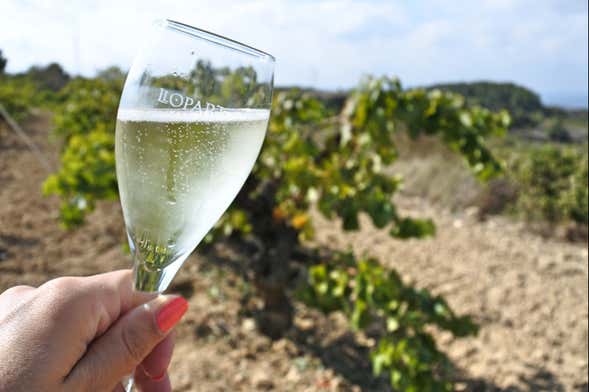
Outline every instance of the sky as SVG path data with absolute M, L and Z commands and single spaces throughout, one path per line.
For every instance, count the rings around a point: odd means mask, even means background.
M 149 0 L 0 0 L 0 48 L 8 59 L 8 72 L 25 71 L 29 66 L 57 61 L 70 73 L 88 75 L 113 64 L 127 70 L 155 18 L 170 18 L 227 36 L 273 54 L 277 58 L 276 85 L 299 85 L 333 90 L 353 87 L 363 75 L 397 75 L 405 86 L 418 86 L 441 82 L 485 80 L 510 81 L 526 86 L 539 93 L 545 103 L 587 108 L 588 62 L 588 9 L 586 0 L 481 0 L 475 1 L 417 0 Z

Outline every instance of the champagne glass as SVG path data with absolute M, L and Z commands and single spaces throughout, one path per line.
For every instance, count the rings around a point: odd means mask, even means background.
M 270 112 L 275 60 L 271 55 L 233 40 L 172 20 L 157 21 L 151 34 L 145 38 L 145 45 L 136 57 L 126 79 L 118 111 L 116 127 L 116 167 L 120 198 L 133 262 L 134 288 L 139 291 L 160 292 L 165 290 L 183 263 L 232 202 L 251 171 L 263 142 Z

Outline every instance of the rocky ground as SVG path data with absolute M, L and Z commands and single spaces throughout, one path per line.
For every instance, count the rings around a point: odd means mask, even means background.
M 480 222 L 472 209 L 458 214 L 434 207 L 421 199 L 402 198 L 398 203 L 407 214 L 432 217 L 438 226 L 437 237 L 425 240 L 396 241 L 364 222 L 361 231 L 342 235 L 337 223 L 318 219 L 317 242 L 376 256 L 384 263 L 399 270 L 406 279 L 445 296 L 458 312 L 471 314 L 483 325 L 479 337 L 456 341 L 445 335 L 439 335 L 440 346 L 447 351 L 460 370 L 458 387 L 462 390 L 483 391 L 587 391 L 588 351 L 588 254 L 586 244 L 572 244 L 531 234 L 524 225 L 499 217 Z M 385 381 L 372 378 L 367 355 L 371 342 L 348 332 L 344 318 L 337 314 L 327 317 L 299 305 L 294 327 L 283 340 L 273 341 L 256 332 L 254 319 L 240 310 L 239 300 L 253 289 L 229 265 L 239 265 L 242 255 L 221 244 L 212 252 L 192 255 L 175 281 L 173 289 L 190 298 L 190 310 L 177 331 L 177 347 L 170 371 L 177 391 L 387 391 Z M 0 291 L 17 284 L 38 285 L 55 276 L 91 274 L 129 266 L 122 249 L 122 220 L 118 203 L 101 203 L 83 228 L 67 232 L 58 227 L 57 219 L 59 200 L 41 197 L 40 187 L 47 173 L 32 151 L 12 132 L 0 123 Z M 25 125 L 25 129 L 53 166 L 57 164 L 56 146 L 48 143 L 49 118 L 41 114 Z

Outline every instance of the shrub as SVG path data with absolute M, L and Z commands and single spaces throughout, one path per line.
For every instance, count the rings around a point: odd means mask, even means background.
M 30 113 L 31 108 L 35 106 L 35 97 L 36 89 L 34 84 L 29 80 L 25 78 L 16 78 L 5 75 L 5 76 L 0 75 L 0 103 L 11 116 L 18 122 L 19 122 L 26 118 Z
M 588 190 L 587 153 L 571 147 L 562 147 L 550 145 L 533 148 L 527 154 L 523 154 L 516 161 L 513 167 L 515 176 L 520 188 L 520 196 L 516 207 L 523 215 L 532 220 L 539 220 L 544 219 L 553 223 L 572 221 L 586 226 L 588 222 Z

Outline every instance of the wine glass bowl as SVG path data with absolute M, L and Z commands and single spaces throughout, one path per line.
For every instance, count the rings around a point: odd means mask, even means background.
M 117 117 L 115 150 L 119 191 L 134 267 L 134 287 L 142 291 L 164 291 L 185 260 L 232 202 L 251 171 L 263 142 L 270 111 L 273 82 L 274 59 L 271 55 L 232 40 L 177 22 L 166 20 L 158 22 L 133 64 L 126 79 Z

